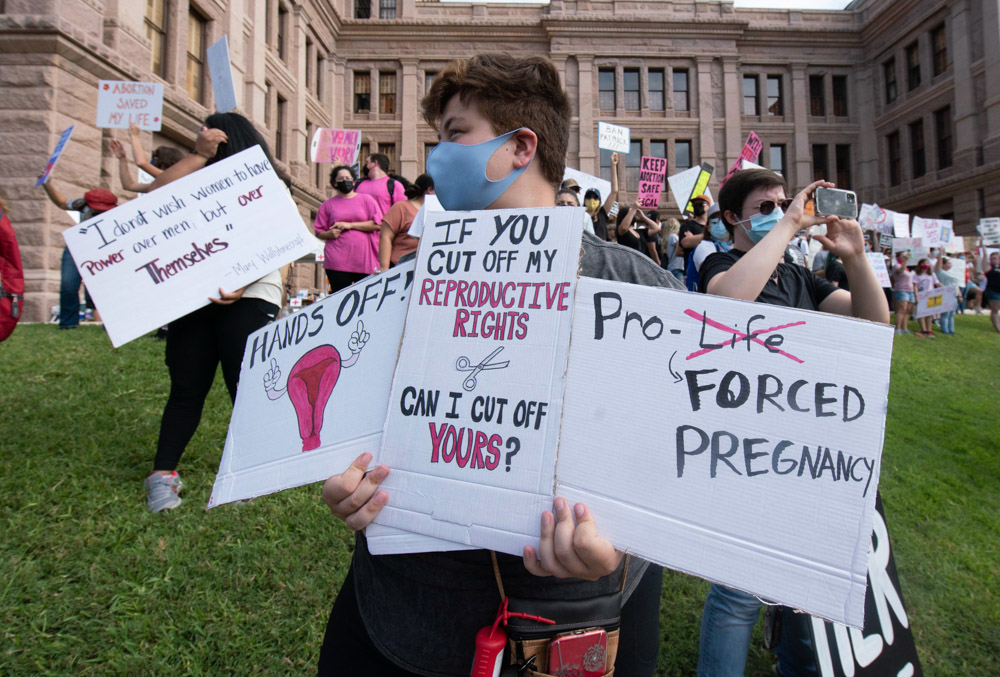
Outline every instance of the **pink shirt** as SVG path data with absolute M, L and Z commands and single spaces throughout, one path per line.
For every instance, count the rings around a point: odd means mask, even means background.
M 404 188 L 401 182 L 397 180 L 394 187 L 393 194 L 391 198 L 389 194 L 387 184 L 390 177 L 386 176 L 379 179 L 371 179 L 360 182 L 355 189 L 357 193 L 372 196 L 378 203 L 383 215 L 387 213 L 393 204 L 406 200 Z
M 904 266 L 896 264 L 893 268 L 893 291 L 908 292 L 913 293 L 913 275 L 912 271 Z
M 379 230 L 369 232 L 350 230 L 344 231 L 337 239 L 325 241 L 324 258 L 324 269 L 371 274 L 379 268 L 378 252 L 379 238 Z M 373 221 L 380 225 L 384 216 L 376 201 L 368 195 L 357 194 L 350 199 L 337 195 L 327 200 L 321 205 L 314 224 L 314 230 L 321 232 L 328 231 L 335 222 L 354 222 Z

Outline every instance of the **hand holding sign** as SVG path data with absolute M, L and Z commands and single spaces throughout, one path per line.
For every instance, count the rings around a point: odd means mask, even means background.
M 611 542 L 599 535 L 594 517 L 583 503 L 577 503 L 572 511 L 564 498 L 556 497 L 553 502 L 554 515 L 548 511 L 543 512 L 541 520 L 541 535 L 537 554 L 533 546 L 524 546 L 523 563 L 528 571 L 538 577 L 553 576 L 560 578 L 577 578 L 594 581 L 615 571 L 620 563 L 624 553 L 615 549 Z
M 378 466 L 371 472 L 365 471 L 372 459 L 372 454 L 366 452 L 358 456 L 344 472 L 330 477 L 324 484 L 321 497 L 334 515 L 344 521 L 347 527 L 353 531 L 358 531 L 367 527 L 386 504 L 389 497 L 385 491 L 377 491 L 380 484 L 389 474 L 389 467 L 382 465 Z

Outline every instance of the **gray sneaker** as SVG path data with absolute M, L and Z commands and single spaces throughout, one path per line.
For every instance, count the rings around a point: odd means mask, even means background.
M 174 508 L 180 505 L 182 501 L 177 492 L 184 486 L 176 471 L 165 475 L 157 471 L 148 476 L 144 482 L 147 493 L 147 508 L 154 513 Z

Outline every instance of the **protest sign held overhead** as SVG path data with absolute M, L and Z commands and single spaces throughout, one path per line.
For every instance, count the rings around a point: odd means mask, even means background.
M 314 133 L 310 145 L 310 157 L 313 162 L 352 165 L 357 164 L 361 141 L 361 130 L 352 130 L 321 128 L 317 128 Z
M 910 252 L 911 258 L 910 263 L 915 264 L 917 260 L 917 254 L 923 250 L 923 245 L 919 238 L 904 238 L 896 237 L 892 239 L 892 254 L 894 257 L 903 252 Z
M 580 195 L 581 206 L 583 197 L 589 189 L 593 189 L 597 190 L 601 197 L 602 204 L 607 199 L 611 191 L 611 182 L 598 177 L 588 174 L 576 169 L 566 167 L 564 170 L 563 180 L 572 179 L 576 181 L 580 187 Z
M 258 330 L 248 337 L 240 375 L 240 383 L 219 470 L 208 507 L 327 479 L 334 469 L 346 468 L 360 453 L 379 449 L 394 367 L 413 277 L 413 261 L 357 283 Z
M 630 128 L 599 121 L 598 124 L 598 148 L 613 151 L 625 154 L 630 154 Z
M 886 266 L 885 258 L 881 252 L 866 252 L 866 258 L 872 267 L 881 286 L 885 288 L 892 286 L 890 276 Z
M 220 39 L 206 49 L 206 55 L 215 104 L 218 112 L 223 113 L 233 110 L 237 105 L 237 98 L 233 79 L 227 35 L 223 35 Z
M 948 243 L 944 238 L 945 234 L 950 241 L 952 223 L 950 220 L 940 219 L 927 219 L 917 216 L 912 219 L 911 236 L 921 238 L 923 244 L 929 247 L 940 247 Z
M 524 545 L 538 541 L 540 512 L 551 507 L 553 479 L 574 288 L 580 256 L 582 210 L 578 207 L 436 213 L 425 224 L 418 255 L 414 283 L 391 394 L 379 460 L 393 469 L 382 485 L 392 497 L 375 522 L 462 544 L 520 554 Z
M 992 217 L 990 218 L 981 218 L 977 228 L 977 230 L 983 238 L 983 244 L 990 245 L 1000 245 L 1000 217 Z
M 919 318 L 953 311 L 957 309 L 957 287 L 953 285 L 934 288 L 917 293 L 917 303 L 914 317 Z
M 859 212 L 858 220 L 863 230 L 868 230 L 875 231 L 881 234 L 894 234 L 894 225 L 892 219 L 888 213 L 876 204 L 862 204 L 861 208 Z
M 306 228 L 283 182 L 278 178 L 263 151 L 255 146 L 70 228 L 62 233 L 85 283 L 98 308 L 113 344 L 117 347 L 209 303 L 209 297 L 219 297 L 219 290 L 234 291 L 317 249 L 315 238 Z
M 39 186 L 47 182 L 59 159 L 75 128 L 74 124 L 61 133 L 60 137 L 40 176 L 36 181 L 35 186 Z
M 638 197 L 641 208 L 656 208 L 659 204 L 667 167 L 667 159 L 645 156 L 641 157 L 638 191 Z
M 162 125 L 163 83 L 116 81 L 100 80 L 98 87 L 98 95 L 96 119 L 96 126 L 102 128 L 128 128 L 132 123 L 144 130 L 160 131 Z
M 692 214 L 693 208 L 691 204 L 692 198 L 703 194 L 711 198 L 711 193 L 708 188 L 709 181 L 714 170 L 713 166 L 707 163 L 702 163 L 702 165 L 693 167 L 668 177 L 668 184 L 680 211 L 682 215 Z
M 911 237 L 910 223 L 910 219 L 909 215 L 888 210 L 882 210 L 886 213 L 888 220 L 892 225 L 892 232 L 896 238 L 907 238 Z
M 761 139 L 757 136 L 755 132 L 751 131 L 748 136 L 742 149 L 739 156 L 720 183 L 720 188 L 737 171 L 744 169 L 743 161 L 748 161 L 752 163 L 756 163 L 762 150 L 763 146 Z
M 855 627 L 862 625 L 866 568 L 884 432 L 893 331 L 889 326 L 830 315 L 581 277 L 577 289 L 556 474 L 556 494 L 586 504 L 600 519 L 601 536 L 635 555 Z M 614 403 L 670 401 L 658 426 L 611 425 L 620 418 Z M 784 506 L 809 506 L 802 510 L 781 510 L 781 519 L 774 519 L 776 495 Z M 666 371 L 648 368 L 650 364 L 665 365 Z M 595 397 L 593 384 L 600 384 L 600 397 Z
M 815 617 L 809 619 L 813 650 L 819 677 L 882 677 L 886 675 L 901 677 L 920 677 L 922 673 L 908 614 L 905 608 L 884 513 L 881 497 L 876 496 L 876 512 L 873 522 L 872 542 L 867 571 L 868 583 L 865 598 L 865 620 L 863 629 L 849 628 L 841 624 L 827 622 Z

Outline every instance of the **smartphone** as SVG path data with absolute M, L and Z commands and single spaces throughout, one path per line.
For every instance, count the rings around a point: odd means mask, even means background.
M 817 216 L 838 216 L 844 218 L 856 219 L 858 215 L 857 195 L 852 191 L 819 187 L 814 190 L 815 209 Z
M 607 651 L 607 634 L 604 629 L 590 628 L 559 635 L 550 641 L 548 673 L 557 677 L 600 677 L 606 673 Z

